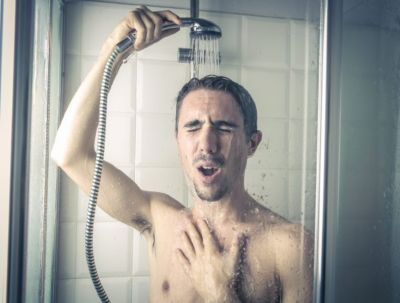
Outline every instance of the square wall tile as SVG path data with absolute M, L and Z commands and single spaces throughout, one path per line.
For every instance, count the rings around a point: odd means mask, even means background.
M 132 58 L 125 63 L 121 65 L 120 69 L 109 92 L 108 103 L 107 103 L 109 111 L 122 112 L 131 112 L 135 110 L 136 100 L 136 91 L 137 81 L 136 77 L 137 71 L 137 65 L 136 61 Z
M 129 113 L 109 113 L 107 117 L 106 143 L 105 148 L 104 159 L 109 162 L 115 165 L 132 166 L 134 162 L 134 155 L 135 147 L 134 132 L 135 132 L 134 125 L 134 115 Z
M 288 20 L 247 16 L 243 16 L 243 22 L 242 47 L 242 64 L 254 66 L 268 67 L 287 68 L 289 65 L 289 49 L 290 29 Z
M 258 126 L 263 135 L 262 140 L 255 153 L 250 159 L 249 157 L 248 166 L 250 168 L 261 168 L 286 169 L 288 166 L 288 124 L 286 120 L 280 119 L 259 119 Z
M 122 64 L 113 82 L 109 92 L 107 106 L 107 111 L 124 112 L 131 112 L 135 110 L 136 95 L 137 83 L 136 79 L 137 69 L 137 63 L 134 58 L 130 58 L 126 63 Z M 97 56 L 82 56 L 81 58 L 80 77 L 76 80 L 74 79 L 76 88 L 72 93 L 74 93 L 80 83 L 80 79 L 84 79 L 88 74 L 95 64 L 97 60 Z
M 108 223 L 95 223 L 94 230 L 94 253 L 98 272 L 100 277 L 108 277 L 115 276 L 122 277 L 131 275 L 131 270 L 132 266 L 131 262 L 132 258 L 132 228 L 121 223 L 106 222 Z M 77 246 L 76 276 L 82 278 L 90 277 L 89 276 L 85 255 L 84 245 L 85 235 L 85 223 L 78 223 Z
M 288 188 L 289 198 L 289 219 L 296 223 L 300 223 L 304 224 L 308 220 L 313 220 L 315 216 L 316 183 L 316 172 L 308 170 L 304 171 L 291 170 L 289 173 L 289 184 Z
M 291 74 L 291 86 L 289 107 L 290 113 L 290 117 L 293 118 L 303 119 L 305 120 L 310 119 L 317 120 L 318 98 L 318 78 L 316 73 L 303 71 L 293 71 Z
M 318 66 L 319 54 L 319 32 L 318 30 L 319 24 L 297 20 L 295 21 L 291 20 L 291 55 L 292 67 L 303 69 L 311 69 L 315 70 Z
M 111 302 L 132 302 L 132 283 L 131 278 L 125 277 L 122 278 L 118 277 L 113 277 L 111 278 L 102 278 L 101 281 L 106 292 Z M 90 279 L 76 279 L 76 289 L 75 302 L 95 303 L 100 301 L 92 282 Z
M 241 83 L 241 66 L 239 65 L 232 65 L 223 63 L 223 64 L 220 65 L 220 70 L 219 74 L 223 76 L 225 76 L 236 82 Z
M 104 42 L 114 29 L 127 14 L 131 10 L 130 6 L 100 3 L 90 3 L 82 3 L 82 27 L 80 28 L 81 34 L 81 42 L 82 48 L 81 53 L 85 55 L 98 55 Z
M 242 17 L 238 15 L 230 14 L 217 13 L 205 12 L 200 12 L 201 18 L 206 19 L 214 23 L 220 27 L 222 32 L 222 36 L 219 40 L 219 46 L 220 52 L 222 56 L 222 63 L 229 63 L 240 64 L 241 58 L 241 50 L 242 40 L 241 35 Z
M 58 259 L 58 279 L 75 278 L 76 247 L 77 223 L 61 223 L 59 228 Z
M 169 195 L 175 199 L 180 202 L 184 199 L 184 192 L 185 182 L 183 173 L 181 169 L 177 168 L 143 168 L 141 167 L 136 169 L 135 181 L 143 190 L 160 192 L 165 193 Z
M 277 170 L 255 169 L 250 169 L 246 171 L 245 185 L 248 192 L 256 201 L 275 212 L 285 217 L 288 217 L 288 196 L 287 192 L 288 184 L 287 170 Z
M 144 166 L 174 167 L 178 167 L 180 162 L 179 160 L 178 151 L 175 138 L 175 119 L 174 115 L 162 114 L 137 114 L 136 141 L 136 165 L 146 167 Z
M 57 281 L 57 301 L 55 302 L 64 303 L 75 303 L 75 287 L 76 279 L 62 279 Z
M 145 237 L 138 232 L 139 231 L 133 230 L 133 239 L 132 268 L 132 276 L 144 276 L 149 275 L 149 267 L 148 248 L 148 244 Z
M 263 117 L 282 118 L 286 118 L 288 115 L 289 77 L 288 72 L 244 67 L 242 70 L 242 81 L 244 86 L 252 96 L 257 106 L 258 116 Z
M 316 170 L 317 152 L 317 121 L 290 120 L 289 123 L 289 169 L 301 169 L 305 168 L 307 169 Z
M 188 81 L 190 73 L 190 69 L 188 64 L 182 64 L 174 62 L 139 60 L 138 64 L 137 103 L 137 111 L 147 113 L 160 113 L 175 114 L 176 100 L 179 91 L 186 82 Z
M 149 299 L 150 278 L 148 277 L 133 277 L 132 280 L 132 303 L 150 302 Z

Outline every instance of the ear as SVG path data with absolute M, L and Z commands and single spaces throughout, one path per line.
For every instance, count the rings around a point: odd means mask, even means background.
M 252 134 L 248 142 L 248 156 L 251 157 L 255 152 L 258 146 L 262 139 L 262 132 L 258 130 Z

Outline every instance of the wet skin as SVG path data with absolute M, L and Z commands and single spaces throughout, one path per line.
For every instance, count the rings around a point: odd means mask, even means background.
M 188 210 L 180 202 L 165 194 L 142 190 L 134 181 L 113 165 L 105 161 L 103 166 L 102 179 L 97 201 L 97 205 L 114 218 L 140 231 L 147 239 L 150 269 L 150 302 L 231 302 L 306 303 L 312 301 L 312 278 L 313 250 L 312 237 L 300 226 L 291 223 L 257 203 L 244 189 L 244 175 L 247 158 L 254 154 L 261 139 L 261 133 L 256 132 L 249 139 L 245 136 L 242 113 L 230 94 L 202 89 L 188 94 L 183 101 L 178 122 L 177 143 L 182 164 L 192 197 L 192 207 Z M 90 191 L 96 152 L 93 147 L 97 128 L 97 121 L 102 73 L 106 62 L 115 45 L 131 31 L 136 30 L 135 50 L 140 50 L 173 33 L 178 30 L 161 31 L 162 22 L 167 20 L 180 25 L 180 17 L 169 11 L 152 12 L 147 7 L 141 6 L 128 14 L 113 31 L 103 45 L 99 57 L 73 97 L 61 123 L 52 151 L 52 158 L 57 164 L 87 195 Z M 129 55 L 129 50 L 117 59 L 114 78 L 123 59 Z
M 234 293 L 234 299 L 226 302 L 295 302 L 290 300 L 284 301 L 283 283 L 280 274 L 281 266 L 276 264 L 287 254 L 287 264 L 283 264 L 283 269 L 289 272 L 301 267 L 299 261 L 301 248 L 296 240 L 304 230 L 258 204 L 244 189 L 244 174 L 247 160 L 255 151 L 261 139 L 261 133 L 256 133 L 249 141 L 245 134 L 243 117 L 240 108 L 231 95 L 226 93 L 201 89 L 189 93 L 183 101 L 178 122 L 177 141 L 181 160 L 187 182 L 192 194 L 192 209 L 186 209 L 179 202 L 168 197 L 155 208 L 152 234 L 148 235 L 151 276 L 151 302 L 219 302 L 228 296 L 230 291 Z

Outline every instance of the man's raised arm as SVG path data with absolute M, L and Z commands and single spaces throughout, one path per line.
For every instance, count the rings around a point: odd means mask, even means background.
M 162 32 L 162 22 L 167 20 L 180 25 L 180 18 L 169 11 L 153 12 L 142 6 L 129 13 L 127 17 L 115 28 L 102 47 L 100 54 L 95 64 L 76 92 L 69 105 L 57 133 L 51 156 L 57 164 L 85 193 L 89 194 L 96 156 L 94 148 L 94 144 L 98 122 L 99 100 L 99 94 L 104 67 L 116 44 L 125 38 L 128 33 L 134 30 L 136 31 L 136 44 L 117 58 L 113 71 L 112 80 L 113 80 L 124 58 L 128 56 L 133 50 L 140 50 L 165 37 L 177 31 L 177 29 Z M 98 196 L 98 205 L 110 215 L 119 220 L 134 227 L 143 232 L 150 229 L 152 225 L 151 212 L 151 202 L 157 198 L 153 194 L 143 191 L 126 175 L 109 163 L 104 162 L 100 190 Z

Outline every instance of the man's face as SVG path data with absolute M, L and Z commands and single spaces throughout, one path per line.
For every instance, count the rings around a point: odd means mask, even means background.
M 239 187 L 243 188 L 244 172 L 249 151 L 249 144 L 246 139 L 243 116 L 239 106 L 230 94 L 224 92 L 202 89 L 189 92 L 182 102 L 179 117 L 177 139 L 179 152 L 187 180 L 200 199 L 207 201 L 215 201 L 219 200 Z

